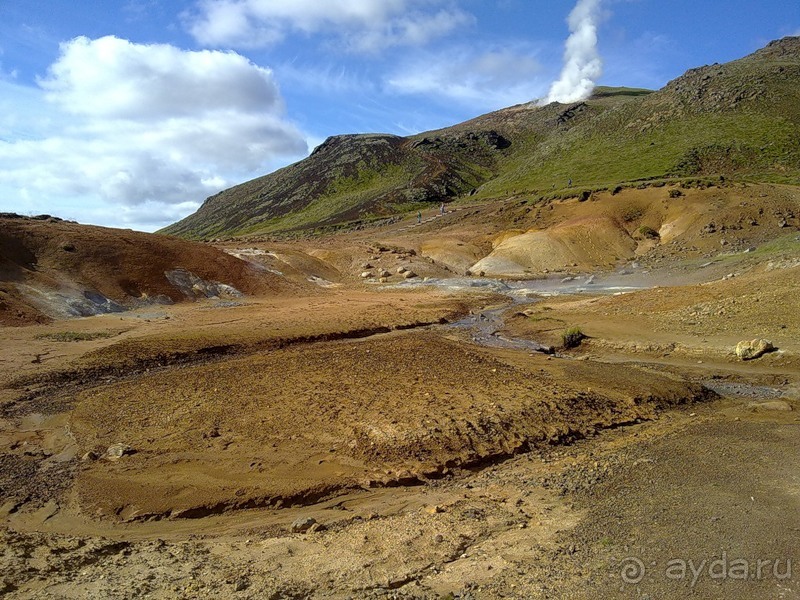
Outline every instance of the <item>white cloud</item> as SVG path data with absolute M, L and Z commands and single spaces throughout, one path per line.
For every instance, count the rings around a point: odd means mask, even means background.
M 534 100 L 546 91 L 547 82 L 542 73 L 542 67 L 531 51 L 523 48 L 506 48 L 477 53 L 473 48 L 449 48 L 446 53 L 437 55 L 425 54 L 403 66 L 385 79 L 387 87 L 395 93 L 422 95 L 441 102 L 455 101 L 480 110 L 491 110 Z
M 289 156 L 296 157 L 306 152 L 306 143 L 295 127 L 285 120 L 283 102 L 271 72 L 232 52 L 189 52 L 165 45 L 142 45 L 111 37 L 97 39 L 77 38 L 62 45 L 61 55 L 40 82 L 41 91 L 6 84 L 7 90 L 20 101 L 0 102 L 6 112 L 0 119 L 0 187 L 9 203 L 9 194 L 35 202 L 59 198 L 81 204 L 79 214 L 105 214 L 101 204 L 115 208 L 116 223 L 165 224 L 174 219 L 176 206 L 185 211 L 224 187 L 262 173 Z
M 276 71 L 285 89 L 290 89 L 294 92 L 302 91 L 329 96 L 333 94 L 347 95 L 358 94 L 362 96 L 372 94 L 377 90 L 374 80 L 357 69 L 349 69 L 345 66 L 340 64 L 313 64 L 307 63 L 300 65 L 292 62 L 276 66 Z
M 260 47 L 277 43 L 291 33 L 310 35 L 319 34 L 333 36 L 349 50 L 361 52 L 375 52 L 392 46 L 423 45 L 433 39 L 447 35 L 457 29 L 473 23 L 474 17 L 458 8 L 453 0 L 304 0 L 200 0 L 195 11 L 185 15 L 187 28 L 199 43 L 209 46 Z
M 94 40 L 80 37 L 62 45 L 62 57 L 50 67 L 48 76 L 39 83 L 47 91 L 49 99 L 60 104 L 69 112 L 93 116 L 132 119 L 159 119 L 181 117 L 231 108 L 249 112 L 282 110 L 278 89 L 270 70 L 253 64 L 243 56 L 230 52 L 208 51 L 190 52 L 168 45 L 142 45 L 109 36 Z

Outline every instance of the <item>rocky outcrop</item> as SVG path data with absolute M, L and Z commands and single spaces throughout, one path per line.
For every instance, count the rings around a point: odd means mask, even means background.
M 291 525 L 290 529 L 292 533 L 304 533 L 310 530 L 317 522 L 314 518 L 310 517 L 300 517 L 294 521 Z

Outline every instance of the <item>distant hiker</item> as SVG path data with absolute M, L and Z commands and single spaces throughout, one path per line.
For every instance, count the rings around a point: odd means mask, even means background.
M 421 211 L 418 211 L 417 218 L 417 223 L 420 224 L 421 222 L 422 214 L 421 216 Z
M 445 206 L 444 202 L 442 202 L 440 207 L 440 211 L 441 215 L 444 215 L 445 213 Z
M 568 187 L 571 187 L 573 182 L 572 181 L 571 177 L 568 181 Z

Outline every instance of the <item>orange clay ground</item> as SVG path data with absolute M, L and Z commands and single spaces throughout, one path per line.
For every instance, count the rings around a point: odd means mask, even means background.
M 794 231 L 776 227 L 765 241 L 743 226 L 722 246 L 719 233 L 700 234 L 710 217 L 700 216 L 677 237 L 628 257 L 603 257 L 651 278 L 651 288 L 618 295 L 601 292 L 529 298 L 517 304 L 499 288 L 423 286 L 401 278 L 400 265 L 429 277 L 453 277 L 491 254 L 494 234 L 548 224 L 511 202 L 501 208 L 472 207 L 400 232 L 404 224 L 317 240 L 225 242 L 221 247 L 284 275 L 287 291 L 253 293 L 229 302 L 214 300 L 147 306 L 122 313 L 0 329 L 1 542 L 0 591 L 13 598 L 632 598 L 798 598 L 798 576 L 785 577 L 786 560 L 800 561 L 800 473 L 798 360 L 800 263 Z M 668 560 L 711 561 L 729 559 L 779 561 L 759 578 L 667 578 Z M 500 337 L 533 340 L 555 347 L 555 354 L 480 345 L 455 321 L 505 306 Z M 672 219 L 657 197 L 636 190 L 614 202 L 643 203 L 637 219 Z M 601 272 L 589 253 L 546 268 L 559 279 Z M 768 337 L 779 350 L 745 363 L 732 353 L 737 341 Z M 556 206 L 553 211 L 591 210 L 593 219 L 621 208 L 609 199 Z M 574 324 L 588 336 L 577 349 L 561 349 L 561 333 Z M 715 219 L 732 219 L 745 198 L 708 189 L 731 200 Z M 634 558 L 646 568 L 638 583 L 623 578 Z M 761 189 L 734 190 L 758 197 Z

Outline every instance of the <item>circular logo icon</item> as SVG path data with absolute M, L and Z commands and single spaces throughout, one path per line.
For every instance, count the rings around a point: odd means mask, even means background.
M 639 584 L 644 578 L 646 570 L 644 564 L 640 559 L 633 557 L 626 557 L 621 564 L 621 576 L 623 581 L 627 584 Z

